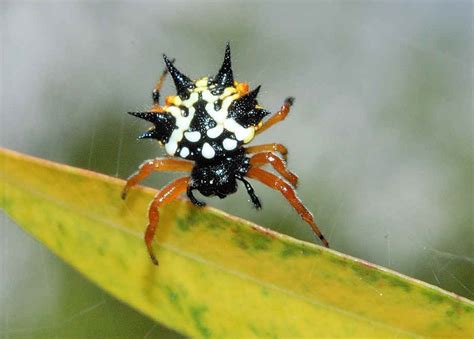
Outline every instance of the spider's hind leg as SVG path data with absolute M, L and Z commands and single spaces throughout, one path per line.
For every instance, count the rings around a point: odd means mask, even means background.
M 283 180 L 271 173 L 266 171 L 259 168 L 251 167 L 246 175 L 250 178 L 255 179 L 261 182 L 267 186 L 273 189 L 280 191 L 282 194 L 297 212 L 304 221 L 308 223 L 311 227 L 313 231 L 319 238 L 321 240 L 325 247 L 330 247 L 328 242 L 323 235 L 316 224 L 310 211 L 305 207 L 301 201 L 297 196 L 295 190 L 288 184 Z

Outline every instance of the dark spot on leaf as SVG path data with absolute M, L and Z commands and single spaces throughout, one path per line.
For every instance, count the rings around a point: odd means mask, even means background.
M 328 259 L 333 263 L 339 266 L 345 267 L 349 265 L 348 261 L 336 256 L 327 256 Z
M 57 227 L 59 232 L 63 235 L 67 234 L 66 233 L 64 226 L 61 222 L 57 222 L 56 225 Z
M 248 245 L 244 240 L 244 239 L 236 237 L 234 237 L 233 240 L 237 245 L 240 248 L 246 250 L 250 247 Z
M 352 264 L 352 270 L 360 277 L 366 282 L 371 283 L 378 281 L 379 277 L 375 271 L 366 269 L 365 267 L 356 262 Z M 393 286 L 395 284 L 394 283 L 390 281 Z
M 260 251 L 269 249 L 272 239 L 264 236 L 258 233 L 248 232 L 239 228 L 231 228 L 232 233 L 234 233 L 232 238 L 233 242 L 237 244 L 240 248 L 249 250 L 247 249 Z
M 430 290 L 423 290 L 422 293 L 428 300 L 430 304 L 439 304 L 443 302 L 444 301 L 444 297 L 434 291 Z
M 386 278 L 392 286 L 398 287 L 402 289 L 406 292 L 410 292 L 412 287 L 411 288 L 410 284 L 401 279 L 397 277 L 387 276 Z M 376 276 L 375 273 L 374 276 Z
M 261 337 L 260 333 L 256 327 L 254 326 L 256 325 L 250 324 L 249 323 L 249 327 L 252 332 L 258 337 Z
M 185 232 L 189 230 L 190 228 L 190 223 L 188 219 L 184 219 L 180 218 L 181 219 L 177 219 L 176 222 L 177 225 L 180 230 Z
M 474 307 L 473 307 L 469 304 L 465 304 L 464 303 L 463 308 L 466 313 L 470 313 L 474 312 Z
M 317 256 L 321 254 L 321 250 L 317 249 L 310 249 L 306 248 L 301 250 L 301 254 L 306 257 Z
M 177 291 L 168 286 L 164 286 L 165 292 L 167 296 L 169 301 L 180 310 L 181 306 L 179 300 L 179 295 Z
M 205 306 L 201 306 L 199 307 L 191 307 L 191 315 L 196 327 L 203 337 L 208 338 L 211 336 L 211 332 L 209 328 L 205 325 L 203 318 L 203 316 L 207 311 L 207 307 Z
M 269 248 L 271 241 L 272 240 L 266 237 L 262 237 L 261 235 L 252 235 L 250 236 L 251 244 L 252 248 L 256 250 L 266 250 Z
M 299 254 L 301 255 L 304 251 L 294 246 L 288 245 L 289 244 L 284 244 L 284 248 L 283 249 L 280 253 L 280 256 L 283 258 L 287 258 L 299 255 Z
M 224 229 L 225 227 L 221 224 L 217 222 L 213 221 L 215 222 L 210 222 L 206 224 L 207 228 L 212 229 Z

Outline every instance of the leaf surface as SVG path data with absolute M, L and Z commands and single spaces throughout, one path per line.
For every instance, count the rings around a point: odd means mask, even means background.
M 2 209 L 24 229 L 42 242 L 56 254 L 109 293 L 159 322 L 184 334 L 199 337 L 299 337 L 330 336 L 384 337 L 391 336 L 472 337 L 474 330 L 474 306 L 471 301 L 416 280 L 354 258 L 279 234 L 211 208 L 200 209 L 181 199 L 163 208 L 155 245 L 160 267 L 153 266 L 147 254 L 142 237 L 147 220 L 147 208 L 156 191 L 145 187 L 134 188 L 125 202 L 119 198 L 124 181 L 99 174 L 0 149 L 0 199 Z

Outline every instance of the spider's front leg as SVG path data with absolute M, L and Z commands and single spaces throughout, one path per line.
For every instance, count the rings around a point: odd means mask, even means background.
M 285 119 L 288 114 L 290 110 L 290 108 L 293 104 L 294 103 L 294 99 L 293 97 L 289 97 L 285 99 L 284 103 L 278 112 L 277 112 L 268 119 L 263 124 L 256 132 L 256 134 L 260 134 L 261 133 L 275 124 Z
M 194 163 L 184 160 L 175 159 L 169 158 L 157 158 L 155 159 L 147 160 L 140 166 L 138 171 L 130 176 L 127 180 L 127 182 L 121 194 L 122 199 L 125 199 L 130 188 L 136 185 L 150 175 L 154 171 L 176 171 L 191 172 Z
M 248 177 L 259 181 L 271 188 L 280 191 L 305 222 L 307 222 L 311 227 L 313 231 L 319 238 L 321 240 L 325 247 L 330 247 L 328 242 L 323 235 L 316 224 L 311 213 L 303 204 L 296 194 L 295 190 L 288 184 L 273 174 L 264 170 L 255 167 L 251 167 L 247 173 Z
M 189 181 L 190 177 L 183 177 L 178 179 L 177 179 L 170 184 L 163 188 L 155 197 L 150 205 L 149 210 L 149 223 L 146 230 L 145 235 L 145 242 L 151 259 L 154 264 L 158 266 L 158 261 L 155 256 L 153 250 L 152 246 L 152 242 L 154 237 L 159 220 L 159 207 L 174 200 L 181 194 L 186 191 Z

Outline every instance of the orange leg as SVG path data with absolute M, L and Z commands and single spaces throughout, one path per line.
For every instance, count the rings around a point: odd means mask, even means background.
M 160 105 L 160 91 L 166 78 L 168 72 L 167 68 L 165 68 L 162 73 L 152 93 L 153 103 L 155 107 L 159 107 Z M 175 59 L 171 59 L 173 60 L 170 62 L 174 63 Z
M 140 166 L 138 171 L 129 177 L 121 195 L 122 199 L 125 199 L 130 188 L 136 185 L 141 181 L 147 177 L 154 171 L 177 171 L 190 172 L 193 167 L 193 163 L 185 160 L 181 160 L 168 158 L 158 158 L 146 161 Z
M 294 99 L 293 97 L 289 97 L 285 99 L 284 103 L 280 109 L 279 111 L 272 115 L 269 119 L 265 121 L 261 127 L 256 131 L 256 135 L 257 134 L 261 133 L 275 124 L 285 119 L 288 114 L 290 110 L 290 107 L 293 105 Z
M 280 191 L 301 217 L 302 219 L 310 225 L 313 231 L 319 238 L 321 240 L 325 247 L 329 247 L 329 244 L 322 234 L 315 222 L 312 215 L 303 204 L 300 199 L 296 195 L 296 191 L 281 179 L 271 173 L 268 172 L 259 168 L 255 168 L 251 167 L 247 173 L 248 177 L 259 181 L 271 188 Z
M 260 167 L 266 164 L 269 164 L 282 176 L 293 186 L 296 187 L 298 179 L 298 177 L 293 173 L 286 168 L 286 165 L 282 159 L 270 152 L 265 152 L 263 153 L 259 153 L 255 155 L 250 158 L 250 164 L 255 167 Z
M 146 230 L 145 235 L 145 242 L 151 259 L 154 264 L 158 266 L 158 261 L 155 256 L 153 250 L 152 246 L 152 242 L 154 237 L 159 220 L 159 213 L 158 208 L 163 205 L 172 201 L 178 197 L 181 194 L 186 191 L 189 181 L 189 177 L 182 177 L 174 181 L 161 190 L 154 198 L 152 202 L 149 207 L 149 223 Z
M 285 160 L 287 160 L 287 156 L 288 152 L 285 146 L 275 143 L 271 143 L 273 144 L 267 144 L 252 146 L 245 148 L 245 152 L 248 153 L 257 153 L 270 151 L 272 152 L 276 152 L 280 153 Z

